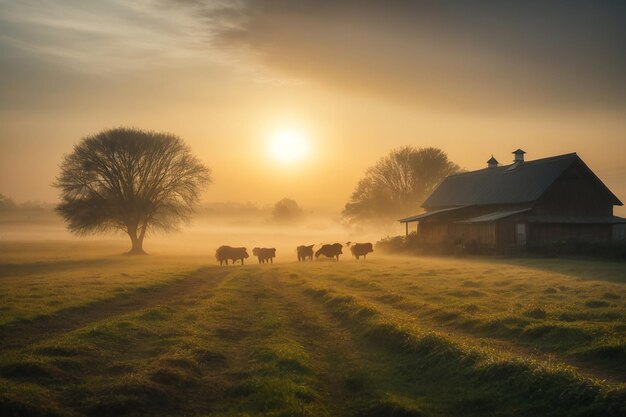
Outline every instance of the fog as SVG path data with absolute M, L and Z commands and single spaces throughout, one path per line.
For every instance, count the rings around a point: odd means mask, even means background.
M 274 262 L 288 262 L 297 261 L 295 246 L 326 243 L 369 242 L 373 243 L 385 236 L 400 234 L 405 229 L 399 224 L 361 228 L 350 228 L 340 223 L 339 214 L 335 217 L 323 214 L 310 216 L 300 222 L 292 224 L 280 224 L 272 221 L 262 209 L 259 213 L 247 214 L 236 213 L 232 215 L 200 213 L 193 217 L 190 223 L 182 226 L 180 230 L 169 233 L 154 233 L 146 237 L 144 247 L 149 256 L 180 256 L 207 257 L 207 262 L 215 262 L 214 254 L 219 245 L 241 246 L 246 247 L 251 257 L 247 262 L 257 262 L 252 257 L 252 247 L 272 247 L 277 249 L 277 257 Z M 75 236 L 66 229 L 62 219 L 51 210 L 21 210 L 0 212 L 0 244 L 23 246 L 33 242 L 48 247 L 51 251 L 57 243 L 76 243 L 78 249 L 87 251 L 96 246 L 99 254 L 118 255 L 130 249 L 130 241 L 124 233 L 81 236 Z M 5 252 L 1 257 L 5 261 L 11 261 Z M 350 256 L 349 250 L 344 247 L 344 256 Z M 73 257 L 73 252 L 58 256 Z M 38 250 L 35 256 L 39 256 L 42 252 Z M 23 255 L 27 257 L 27 250 Z

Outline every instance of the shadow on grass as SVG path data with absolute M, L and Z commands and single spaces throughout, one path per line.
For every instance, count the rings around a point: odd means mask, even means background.
M 564 274 L 576 278 L 587 281 L 596 280 L 622 283 L 626 283 L 626 262 L 609 261 L 603 260 L 583 258 L 512 258 L 508 259 L 498 259 L 496 262 L 548 272 Z

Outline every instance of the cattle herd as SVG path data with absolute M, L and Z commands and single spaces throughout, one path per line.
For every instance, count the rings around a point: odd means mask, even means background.
M 314 255 L 316 259 L 323 255 L 324 257 L 339 260 L 339 256 L 343 253 L 343 245 L 338 242 L 333 244 L 321 244 L 318 249 L 314 252 L 314 245 L 301 245 L 296 248 L 298 261 L 304 262 L 308 259 L 312 262 Z M 239 260 L 243 266 L 246 259 L 250 257 L 245 247 L 233 247 L 224 245 L 219 247 L 215 254 L 217 260 L 222 266 L 225 262 L 227 266 L 229 259 L 234 264 Z M 374 252 L 372 243 L 353 243 L 349 242 L 346 244 L 350 249 L 352 254 L 358 261 L 361 256 L 365 259 L 368 253 Z M 276 248 L 263 248 L 255 247 L 252 251 L 253 256 L 257 256 L 259 264 L 268 263 L 273 263 L 273 260 L 276 256 Z

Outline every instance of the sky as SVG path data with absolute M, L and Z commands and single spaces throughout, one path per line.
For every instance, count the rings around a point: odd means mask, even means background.
M 492 154 L 502 163 L 509 163 L 514 149 L 524 148 L 528 160 L 576 151 L 622 201 L 626 199 L 626 3 L 622 1 L 382 1 L 365 0 L 331 1 L 71 0 L 0 0 L 0 192 L 18 201 L 32 200 L 55 201 L 58 193 L 52 186 L 61 160 L 81 138 L 108 128 L 123 126 L 176 133 L 213 172 L 214 182 L 203 195 L 204 201 L 236 201 L 267 205 L 288 196 L 311 210 L 341 210 L 364 171 L 392 149 L 405 145 L 441 147 L 455 163 L 469 170 L 482 168 Z M 275 157 L 276 139 L 290 132 L 307 142 L 297 161 Z

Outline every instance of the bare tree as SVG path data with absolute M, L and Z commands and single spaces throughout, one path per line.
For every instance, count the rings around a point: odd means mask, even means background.
M 364 178 L 360 180 L 350 198 L 343 211 L 344 217 L 350 222 L 365 220 L 391 220 L 416 210 L 422 202 L 446 176 L 458 171 L 459 167 L 448 159 L 446 154 L 438 148 L 417 148 L 408 146 L 394 150 L 387 156 L 379 160 L 377 164 L 367 170 Z
M 129 235 L 132 245 L 130 254 L 143 254 L 143 242 L 148 230 L 161 230 L 168 231 L 176 228 L 180 222 L 188 220 L 202 188 L 211 181 L 210 171 L 191 153 L 187 145 L 178 137 L 172 134 L 151 132 L 125 128 L 119 128 L 103 131 L 93 136 L 88 136 L 75 146 L 72 153 L 65 156 L 55 186 L 61 190 L 61 201 L 55 208 L 67 222 L 69 230 L 79 235 L 117 230 L 121 230 Z

